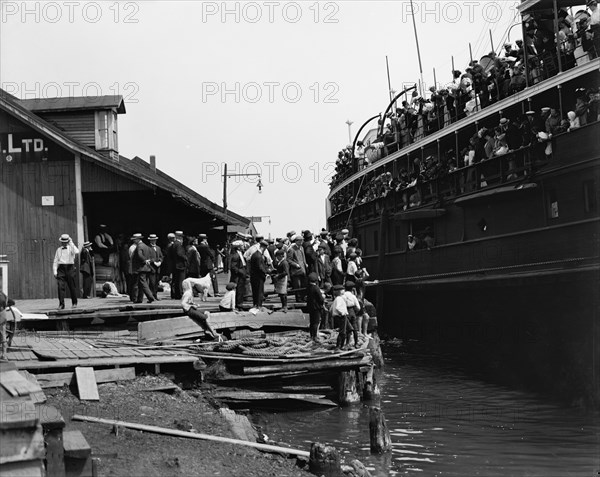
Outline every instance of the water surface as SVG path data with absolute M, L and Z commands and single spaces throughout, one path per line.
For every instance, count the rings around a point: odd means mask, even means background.
M 371 455 L 369 448 L 369 412 L 367 403 L 359 403 L 343 408 L 270 414 L 266 413 L 254 414 L 254 420 L 270 438 L 298 448 L 307 448 L 316 441 L 333 445 L 343 454 L 346 461 L 357 458 L 365 464 L 374 476 L 404 475 L 451 476 L 600 476 L 600 421 L 598 413 L 561 405 L 548 398 L 528 392 L 513 390 L 486 381 L 465 370 L 458 362 L 447 356 L 401 352 L 393 348 L 384 349 L 386 364 L 379 376 L 380 397 L 378 402 L 384 412 L 393 443 L 393 451 L 383 456 Z

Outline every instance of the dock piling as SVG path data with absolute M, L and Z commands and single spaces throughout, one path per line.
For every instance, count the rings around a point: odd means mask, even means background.
M 370 409 L 370 420 L 369 424 L 370 436 L 370 443 L 371 453 L 381 454 L 390 451 L 392 447 L 390 434 L 385 421 L 385 416 L 379 407 L 373 406 Z

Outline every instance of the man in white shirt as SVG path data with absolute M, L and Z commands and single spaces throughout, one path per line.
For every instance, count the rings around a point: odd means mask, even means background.
M 244 253 L 244 258 L 248 263 L 252 256 L 260 247 L 260 242 L 264 240 L 264 236 L 258 234 L 255 238 L 255 243 L 248 248 Z M 273 260 L 267 248 L 263 252 L 267 264 L 270 268 L 273 264 Z
M 194 302 L 193 290 L 190 288 L 183 293 L 181 304 L 184 311 L 187 315 L 189 317 L 201 326 L 205 332 L 211 335 L 213 339 L 218 338 L 218 333 L 209 325 L 210 311 L 202 312 L 198 310 Z
M 75 285 L 75 267 L 74 265 L 76 257 L 79 252 L 77 248 L 68 234 L 62 234 L 60 238 L 61 246 L 56 251 L 53 263 L 53 274 L 57 281 L 58 289 L 59 309 L 65 309 L 64 301 L 66 293 L 66 288 L 68 287 L 72 302 L 73 309 L 77 306 L 77 291 Z
M 345 291 L 342 296 L 346 303 L 348 314 L 349 329 L 353 334 L 355 348 L 358 348 L 359 344 L 357 331 L 359 328 L 357 318 L 359 315 L 362 307 L 358 299 L 355 294 L 355 283 L 351 281 L 347 281 L 345 284 Z M 349 334 L 346 337 L 346 345 L 349 345 Z
M 333 288 L 334 299 L 330 308 L 330 313 L 334 321 L 334 326 L 338 327 L 338 336 L 336 345 L 336 349 L 340 349 L 344 346 L 346 339 L 346 331 L 348 324 L 348 310 L 344 296 L 343 298 L 344 286 L 342 285 L 335 285 Z

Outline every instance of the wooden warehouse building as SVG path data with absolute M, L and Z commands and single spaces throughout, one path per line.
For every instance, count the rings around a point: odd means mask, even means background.
M 118 154 L 117 116 L 126 112 L 122 96 L 36 99 L 20 100 L 0 89 L 0 256 L 5 255 L 8 262 L 8 294 L 17 299 L 54 297 L 58 292 L 52 273 L 52 263 L 61 233 L 68 233 L 79 248 L 86 239 L 92 241 L 100 224 L 106 224 L 113 237 L 121 233 L 128 239 L 135 232 L 158 234 L 163 244 L 167 234 L 177 229 L 191 235 L 206 233 L 212 245 L 225 242 L 223 225 L 247 227 L 249 220 L 225 209 L 208 200 L 156 168 L 155 161 L 151 164 L 137 157 L 129 159 Z

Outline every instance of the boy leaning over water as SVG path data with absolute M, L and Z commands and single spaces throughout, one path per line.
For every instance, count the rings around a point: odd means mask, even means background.
M 330 312 L 334 322 L 334 326 L 338 328 L 339 332 L 337 340 L 336 349 L 340 349 L 344 346 L 346 339 L 346 330 L 348 323 L 348 310 L 346 305 L 346 301 L 342 295 L 344 291 L 344 285 L 335 285 L 333 288 L 334 299 L 330 308 Z
M 347 281 L 345 284 L 345 291 L 342 295 L 346 303 L 348 314 L 349 327 L 353 334 L 355 348 L 359 347 L 358 332 L 359 327 L 358 320 L 359 315 L 362 321 L 362 307 L 355 293 L 356 293 L 355 283 L 351 281 Z M 349 345 L 349 334 L 346 337 L 346 345 Z

